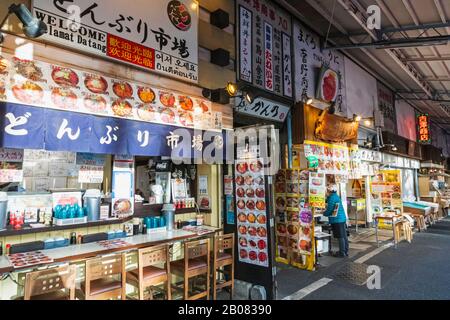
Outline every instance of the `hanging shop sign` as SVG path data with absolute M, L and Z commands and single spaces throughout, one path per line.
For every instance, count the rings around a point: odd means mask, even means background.
M 384 120 L 384 124 L 383 129 L 391 132 L 396 133 L 396 113 L 394 107 L 394 95 L 392 91 L 388 88 L 379 82 L 377 82 L 378 100 L 378 109 L 382 112 Z
M 235 99 L 235 110 L 239 113 L 249 115 L 253 117 L 260 118 L 276 122 L 284 122 L 290 109 L 289 106 L 264 98 L 260 97 L 257 98 L 250 104 L 247 103 L 244 97 L 240 97 Z
M 235 165 L 236 198 L 237 216 L 238 243 L 239 261 L 246 263 L 265 267 L 269 267 L 267 224 L 266 200 L 265 177 L 262 170 L 263 166 L 263 158 L 256 158 L 258 159 L 236 160 Z
M 339 175 L 344 176 L 348 176 L 350 167 L 349 160 L 349 150 L 347 147 L 340 145 L 329 144 L 321 142 L 310 141 L 306 140 L 304 143 L 304 147 L 305 157 L 316 156 L 319 162 L 317 173 Z
M 8 54 L 4 54 L 0 58 L 0 87 L 4 93 L 0 100 L 34 106 L 92 114 L 110 117 L 131 119 L 139 121 L 174 125 L 180 127 L 209 129 L 214 126 L 212 119 L 212 106 L 210 102 L 204 99 L 192 97 L 169 90 L 160 89 L 140 83 L 125 81 L 95 74 L 38 61 L 23 60 Z
M 117 61 L 124 62 L 141 68 L 187 81 L 197 83 L 198 77 L 198 4 L 193 0 L 173 1 L 161 0 L 152 0 L 150 6 L 147 0 L 135 0 L 131 6 L 120 0 L 99 1 L 87 0 L 54 1 L 42 0 L 32 0 L 34 15 L 47 24 L 48 28 L 47 34 L 41 37 L 46 41 Z
M 237 13 L 239 30 L 238 32 L 239 56 L 238 79 L 247 82 L 257 87 L 278 95 L 292 98 L 292 71 L 291 42 L 291 19 L 289 15 L 280 8 L 276 7 L 267 0 L 239 0 L 237 3 Z
M 79 165 L 101 166 L 105 166 L 106 156 L 101 154 L 85 153 L 77 153 L 76 156 L 76 164 Z
M 422 144 L 429 144 L 432 142 L 431 141 L 430 123 L 428 114 L 419 114 L 415 117 L 417 117 L 417 126 L 418 138 L 418 142 Z
M 336 101 L 336 113 L 346 114 L 345 103 L 344 56 L 340 53 L 333 50 L 322 51 L 320 45 L 321 39 L 298 22 L 294 22 L 293 29 L 294 49 L 296 59 L 295 68 L 295 93 L 296 101 L 305 101 L 311 98 L 317 99 L 311 104 L 318 108 L 323 109 L 328 106 L 330 101 Z
M 189 135 L 188 139 L 193 139 L 187 143 L 183 143 L 184 136 L 177 131 L 178 127 L 114 118 L 102 117 L 71 112 L 33 107 L 10 103 L 0 102 L 0 117 L 4 120 L 0 134 L 1 146 L 8 148 L 41 149 L 56 151 L 65 151 L 106 154 L 126 154 L 156 156 L 170 156 L 176 151 L 178 156 L 191 159 L 202 157 L 202 151 L 207 152 L 210 148 L 215 150 L 213 156 L 219 156 L 226 153 L 226 133 L 186 129 L 182 129 L 183 133 Z
M 309 175 L 309 203 L 311 207 L 318 208 L 326 208 L 326 178 L 324 173 L 311 172 Z
M 357 138 L 358 132 L 359 122 L 346 119 L 336 115 L 323 111 L 319 117 L 316 122 L 315 135 L 316 138 L 322 140 L 332 142 L 342 142 L 352 140 Z

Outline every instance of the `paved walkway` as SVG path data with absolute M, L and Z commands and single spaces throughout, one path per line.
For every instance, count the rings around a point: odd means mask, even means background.
M 450 299 L 450 218 L 446 218 L 429 227 L 427 231 L 414 234 L 413 242 L 410 244 L 404 241 L 399 244 L 397 250 L 388 244 L 377 248 L 372 235 L 366 231 L 356 237 L 352 237 L 355 242 L 350 243 L 351 250 L 349 259 L 342 259 L 325 256 L 318 260 L 322 266 L 315 272 L 304 271 L 284 265 L 279 265 L 279 270 L 277 278 L 278 286 L 278 299 L 286 299 L 293 300 L 306 299 L 310 300 L 335 299 Z M 365 281 L 372 273 L 368 274 L 366 269 L 371 266 L 369 270 L 380 270 L 380 289 L 369 289 Z M 376 278 L 368 280 L 374 287 L 377 283 Z M 389 237 L 385 232 L 385 240 Z

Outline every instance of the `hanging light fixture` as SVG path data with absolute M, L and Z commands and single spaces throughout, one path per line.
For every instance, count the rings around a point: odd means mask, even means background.
M 23 27 L 23 31 L 26 36 L 30 38 L 37 38 L 41 36 L 47 32 L 47 25 L 42 21 L 33 16 L 27 7 L 23 4 L 18 5 L 13 3 L 8 9 L 7 15 L 4 18 L 0 24 L 0 30 L 6 22 L 7 18 L 13 13 L 15 14 L 22 23 Z M 3 42 L 3 36 L 0 32 L 0 43 Z
M 231 97 L 236 95 L 238 90 L 238 88 L 237 84 L 230 82 L 228 82 L 225 89 L 226 89 L 227 92 Z

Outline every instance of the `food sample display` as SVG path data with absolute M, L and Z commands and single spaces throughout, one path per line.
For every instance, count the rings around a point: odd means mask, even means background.
M 251 159 L 247 160 L 236 160 L 235 169 L 237 220 L 239 261 L 266 267 L 269 265 L 268 256 L 268 242 L 267 228 L 265 179 L 262 171 L 263 167 L 262 159 Z
M 14 268 L 23 268 L 31 266 L 35 266 L 41 264 L 45 264 L 52 263 L 53 259 L 50 258 L 46 255 L 39 251 L 33 251 L 31 252 L 19 253 L 8 255 L 7 257 L 10 262 Z
M 305 255 L 311 256 L 313 247 L 313 214 L 309 206 L 310 182 L 314 179 L 310 179 L 311 172 L 307 170 L 280 170 L 275 177 L 275 214 L 277 254 L 276 259 L 279 262 L 291 264 L 300 268 L 305 268 Z
M 316 157 L 318 160 L 318 173 L 346 176 L 346 178 L 349 174 L 350 168 L 350 162 L 349 151 L 348 147 L 340 145 L 323 143 L 324 142 L 305 141 L 304 145 L 306 158 L 311 157 Z

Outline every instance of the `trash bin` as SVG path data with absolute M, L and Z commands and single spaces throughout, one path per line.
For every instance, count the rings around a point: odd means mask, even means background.
M 88 189 L 85 193 L 83 199 L 84 207 L 86 208 L 88 221 L 96 221 L 100 219 L 101 194 L 100 190 L 94 189 Z
M 6 192 L 0 192 L 0 230 L 6 228 L 7 218 L 7 210 L 8 196 Z

